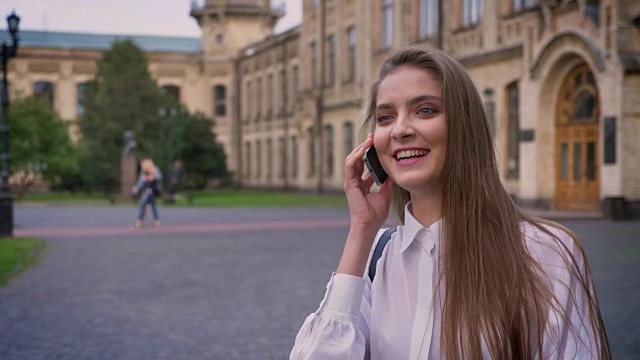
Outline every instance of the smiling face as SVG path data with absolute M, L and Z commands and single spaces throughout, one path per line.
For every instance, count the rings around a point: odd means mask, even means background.
M 447 140 L 447 128 L 441 84 L 434 72 L 410 66 L 401 66 L 386 76 L 379 85 L 376 99 L 374 144 L 381 162 L 394 183 L 408 191 L 413 195 L 422 194 L 440 194 L 442 179 L 441 175 L 445 160 Z

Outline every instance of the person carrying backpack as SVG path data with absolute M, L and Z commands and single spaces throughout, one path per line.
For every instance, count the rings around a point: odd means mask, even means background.
M 458 61 L 437 50 L 412 47 L 392 53 L 382 64 L 371 94 L 364 129 L 370 134 L 346 157 L 344 188 L 349 208 L 350 228 L 337 269 L 330 279 L 318 310 L 308 316 L 301 327 L 290 355 L 290 360 L 370 359 L 611 359 L 611 353 L 585 251 L 574 233 L 562 225 L 533 216 L 517 206 L 502 184 L 495 158 L 495 148 L 481 98 L 470 77 Z M 373 146 L 388 178 L 377 192 L 371 191 L 375 178 L 363 176 L 365 152 Z M 394 209 L 401 223 L 392 234 L 381 229 L 388 216 L 390 208 Z
M 153 224 L 154 227 L 160 227 L 160 222 L 156 202 L 156 197 L 161 196 L 162 182 L 161 184 L 162 176 L 160 171 L 152 160 L 148 158 L 141 160 L 141 173 L 136 184 L 132 190 L 132 195 L 140 194 L 140 199 L 138 205 L 138 215 L 135 224 L 135 228 L 140 228 L 143 226 L 147 205 L 151 208 L 152 214 L 154 219 Z

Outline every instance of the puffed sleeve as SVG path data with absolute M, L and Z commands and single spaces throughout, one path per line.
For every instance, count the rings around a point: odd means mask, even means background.
M 295 344 L 290 355 L 290 360 L 320 359 L 324 360 L 337 359 L 363 360 L 368 358 L 368 341 L 369 335 L 368 316 L 363 315 L 369 313 L 370 305 L 370 297 L 363 294 L 371 288 L 364 278 L 343 274 L 334 273 L 327 286 L 327 290 L 318 310 L 307 317 L 295 340 Z
M 543 353 L 545 358 L 554 359 L 599 359 L 601 344 L 590 319 L 594 316 L 589 297 L 595 295 L 595 289 L 586 264 L 583 253 L 574 239 L 561 229 L 550 229 L 559 239 L 561 243 L 556 243 L 556 251 L 543 252 L 545 256 L 541 262 L 551 284 L 553 293 L 557 300 L 551 307 L 548 316 L 547 330 L 544 337 Z M 587 282 L 588 292 L 581 283 Z

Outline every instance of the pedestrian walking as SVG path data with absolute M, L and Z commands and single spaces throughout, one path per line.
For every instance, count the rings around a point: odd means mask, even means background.
M 575 234 L 561 225 L 531 216 L 516 205 L 501 183 L 495 158 L 493 142 L 480 96 L 467 73 L 457 61 L 439 51 L 419 48 L 398 50 L 384 61 L 370 97 L 365 127 L 370 132 L 365 141 L 346 158 L 344 187 L 350 211 L 350 229 L 337 270 L 331 277 L 319 309 L 307 317 L 296 338 L 290 359 L 592 359 L 610 359 L 611 355 L 586 255 Z M 374 179 L 363 176 L 365 151 L 372 146 L 376 149 L 381 166 L 388 177 L 377 192 L 370 192 Z M 396 211 L 402 223 L 392 234 L 380 228 L 387 218 L 390 206 Z M 384 179 L 380 170 L 375 177 Z
M 143 227 L 146 213 L 146 208 L 150 206 L 153 217 L 153 227 L 160 227 L 160 220 L 157 209 L 156 201 L 156 197 L 160 196 L 162 185 L 162 175 L 159 169 L 150 158 L 141 159 L 140 165 L 141 169 L 139 177 L 136 184 L 132 189 L 132 194 L 139 194 L 140 198 L 138 206 L 138 213 L 135 224 L 136 229 Z

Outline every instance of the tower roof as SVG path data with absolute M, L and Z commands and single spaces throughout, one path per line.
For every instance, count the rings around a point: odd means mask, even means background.
M 199 38 L 161 36 L 137 35 L 105 34 L 66 32 L 36 31 L 38 30 L 22 30 L 19 32 L 20 40 L 20 47 L 29 48 L 39 47 L 48 48 L 77 49 L 105 50 L 109 49 L 114 41 L 129 39 L 136 43 L 144 52 L 167 52 L 196 53 L 201 51 L 201 42 Z M 6 30 L 0 30 L 0 39 L 9 42 L 10 36 Z

